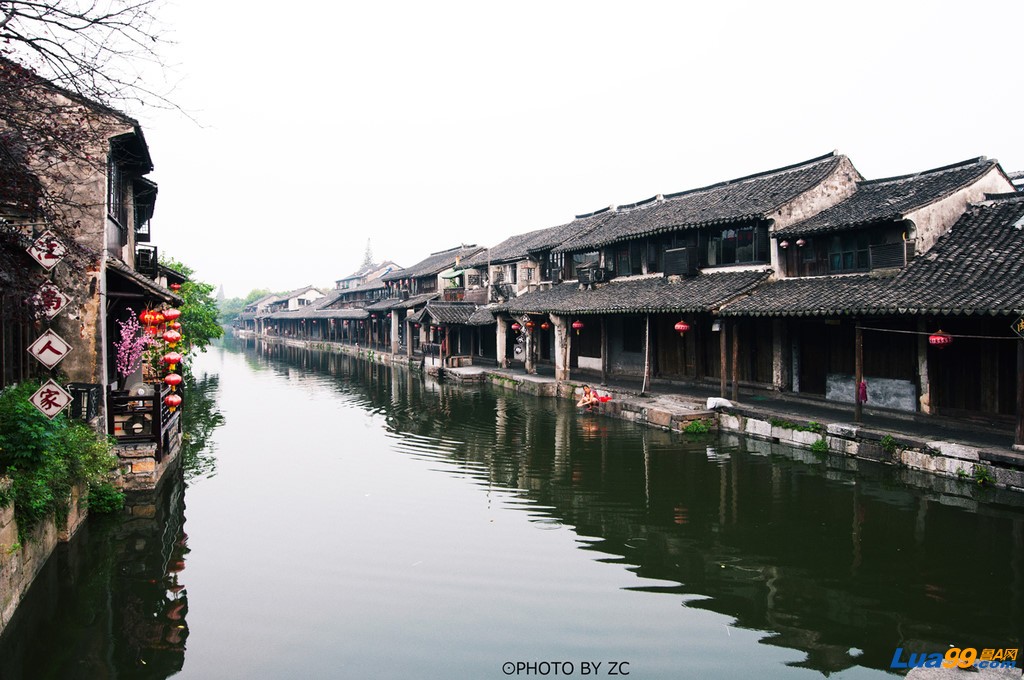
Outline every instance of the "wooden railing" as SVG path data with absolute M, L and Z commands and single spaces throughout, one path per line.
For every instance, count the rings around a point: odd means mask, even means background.
M 180 417 L 180 407 L 172 413 L 164 402 L 164 398 L 171 393 L 170 387 L 162 384 L 151 384 L 153 395 L 131 394 L 126 391 L 113 391 L 108 394 L 107 407 L 109 430 L 119 443 L 141 443 L 156 442 L 156 460 L 161 459 L 168 442 L 167 434 L 178 425 Z

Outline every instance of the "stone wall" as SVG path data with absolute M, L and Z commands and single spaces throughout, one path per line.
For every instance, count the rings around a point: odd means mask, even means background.
M 7 627 L 19 605 L 45 563 L 60 542 L 67 542 L 81 526 L 87 515 L 87 509 L 83 501 L 84 489 L 77 488 L 73 490 L 68 521 L 59 527 L 50 519 L 43 519 L 23 545 L 18 539 L 18 528 L 14 515 L 13 503 L 0 509 L 0 634 Z M 0 478 L 0 486 L 10 484 L 9 480 Z
M 145 491 L 155 489 L 167 470 L 175 464 L 180 453 L 182 437 L 181 432 L 177 430 L 169 434 L 170 440 L 168 449 L 158 462 L 157 457 L 157 444 L 153 442 L 134 444 L 118 444 L 114 450 L 120 461 L 121 483 L 123 491 Z

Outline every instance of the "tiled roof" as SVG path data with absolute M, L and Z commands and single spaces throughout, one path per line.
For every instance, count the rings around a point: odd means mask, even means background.
M 840 315 L 917 315 L 1024 314 L 1024 194 L 1006 194 L 970 207 L 953 227 L 926 254 L 916 258 L 893 278 L 877 278 L 867 275 L 789 279 L 761 285 L 747 297 L 724 306 L 723 315 L 783 316 Z
M 714 224 L 744 222 L 762 219 L 783 205 L 821 182 L 843 162 L 844 157 L 833 153 L 798 164 L 679 193 L 656 197 L 630 205 L 577 218 L 581 219 L 601 219 L 601 225 L 583 234 L 578 233 L 554 249 L 553 252 L 573 252 L 596 249 L 620 241 L 660 233 Z
M 590 233 L 606 221 L 608 213 L 603 211 L 599 214 L 577 219 L 572 222 L 513 236 L 493 247 L 480 253 L 464 262 L 464 266 L 481 267 L 489 263 L 494 264 L 510 263 L 524 260 L 532 254 L 539 253 L 556 247 L 571 237 L 578 238 Z
M 742 271 L 704 274 L 693 277 L 664 277 L 659 275 L 614 279 L 609 283 L 593 289 L 581 290 L 576 282 L 561 283 L 546 290 L 537 290 L 515 298 L 507 305 L 511 314 L 534 313 L 581 314 L 678 312 L 685 313 L 713 310 L 723 303 L 749 290 L 768 276 L 767 271 Z
M 495 324 L 496 320 L 493 313 L 487 307 L 477 307 L 466 323 L 469 325 L 482 326 Z
M 431 302 L 425 306 L 424 315 L 429 317 L 439 324 L 467 324 L 472 316 L 476 309 L 476 305 L 469 303 L 455 303 Z
M 398 271 L 392 272 L 381 277 L 381 280 L 386 282 L 409 278 L 410 279 L 424 276 L 435 275 L 453 266 L 457 259 L 469 259 L 484 249 L 474 245 L 468 246 L 464 245 L 459 247 L 432 254 L 427 258 L 408 268 Z
M 302 294 L 308 291 L 313 290 L 322 294 L 322 291 L 312 285 L 308 285 L 280 295 L 278 301 L 284 301 Z
M 857 191 L 845 200 L 803 221 L 775 231 L 775 236 L 786 237 L 838 231 L 872 223 L 904 220 L 907 214 L 951 195 L 967 187 L 998 166 L 997 162 L 983 157 L 914 174 L 876 180 L 861 181 L 857 183 Z
M 748 295 L 736 301 L 726 304 L 719 313 L 724 316 L 834 316 L 862 311 L 879 301 L 880 296 L 891 283 L 892 278 L 883 279 L 864 274 L 858 275 L 826 276 L 786 279 L 764 283 L 756 288 Z
M 365 309 L 375 312 L 378 311 L 387 311 L 395 309 L 411 309 L 415 307 L 439 296 L 439 293 L 433 292 L 412 296 L 408 299 L 398 298 L 388 298 L 366 306 Z

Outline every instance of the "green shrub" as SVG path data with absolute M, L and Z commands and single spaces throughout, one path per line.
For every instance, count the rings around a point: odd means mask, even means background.
M 689 422 L 683 431 L 686 433 L 695 434 L 704 434 L 709 432 L 711 428 L 709 422 L 703 419 L 695 420 Z
M 87 502 L 90 513 L 103 514 L 108 514 L 117 512 L 123 509 L 125 502 L 125 494 L 109 482 L 94 482 L 89 485 L 89 490 L 87 498 Z
M 811 447 L 811 451 L 820 457 L 823 457 L 829 453 L 829 448 L 826 439 L 823 437 L 813 443 Z
M 4 389 L 0 394 L 0 474 L 11 478 L 11 488 L 3 494 L 13 503 L 19 530 L 19 539 L 23 543 L 42 519 L 51 515 L 58 525 L 66 521 L 73 487 L 78 484 L 101 481 L 116 465 L 117 459 L 111 452 L 112 444 L 83 423 L 70 420 L 62 413 L 50 421 L 27 400 L 38 388 L 38 384 L 23 383 Z
M 896 440 L 892 436 L 887 434 L 880 440 L 880 447 L 887 452 L 890 456 L 896 453 L 898 446 Z

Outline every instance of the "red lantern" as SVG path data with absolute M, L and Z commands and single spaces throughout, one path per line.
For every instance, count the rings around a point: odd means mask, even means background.
M 180 341 L 182 336 L 178 331 L 174 330 L 168 330 L 163 333 L 162 337 L 165 342 L 172 348 Z
M 527 329 L 531 330 L 535 327 L 535 323 L 531 320 L 528 320 L 525 325 Z
M 154 326 L 147 326 L 145 329 L 145 334 L 154 337 L 158 334 L 158 329 Z
M 577 335 L 579 335 L 581 329 L 584 328 L 584 323 L 579 320 L 575 320 L 570 326 L 575 330 Z
M 936 348 L 940 349 L 952 343 L 953 341 L 953 336 L 941 330 L 929 336 L 929 343 Z
M 546 321 L 543 321 L 540 326 L 542 330 L 546 330 L 550 329 L 551 325 L 551 324 Z
M 168 287 L 173 291 L 178 291 L 182 288 L 181 284 L 177 283 L 173 283 Z
M 419 323 L 415 323 L 414 326 L 415 329 L 419 329 L 420 328 L 420 324 Z
M 682 320 L 681 320 L 675 324 L 674 329 L 679 333 L 681 337 L 691 328 L 689 324 Z
M 175 370 L 177 364 L 181 362 L 183 358 L 182 354 L 173 351 L 166 354 L 161 358 L 161 362 L 168 366 L 168 370 L 173 371 Z
M 182 376 L 176 373 L 170 373 L 163 377 L 163 381 L 170 386 L 172 391 L 175 391 L 177 386 L 181 384 L 183 380 Z
M 168 328 L 173 330 L 180 331 L 182 327 L 181 323 L 176 321 L 173 321 L 167 324 Z
M 166 321 L 173 321 L 180 317 L 181 312 L 177 309 L 173 308 L 169 308 L 162 313 Z
M 518 322 L 515 322 L 511 325 L 511 329 L 518 332 L 521 328 L 521 326 Z
M 139 319 L 144 325 L 148 326 L 152 326 L 155 322 L 155 313 L 151 310 L 147 309 L 139 313 Z
M 168 406 L 170 411 L 173 413 L 177 407 L 181 404 L 182 400 L 181 396 L 177 394 L 169 394 L 164 399 L 164 403 Z
M 156 325 L 163 324 L 165 321 L 165 315 L 161 312 L 157 311 L 154 315 L 153 324 Z

